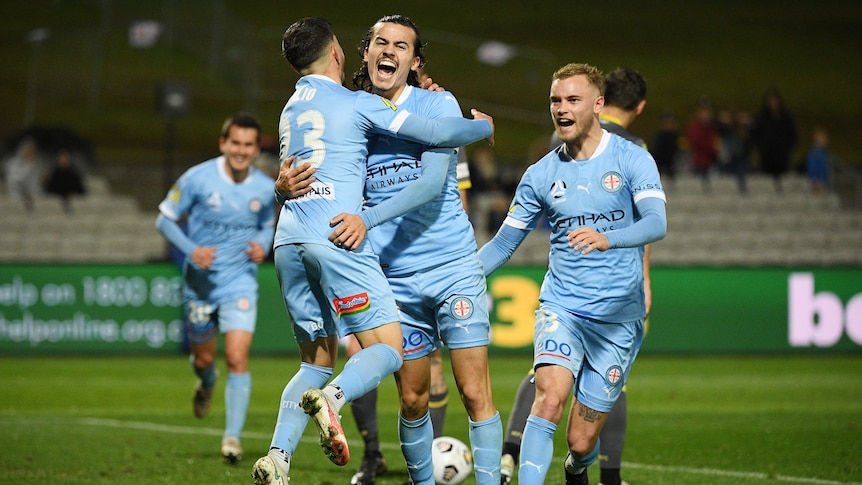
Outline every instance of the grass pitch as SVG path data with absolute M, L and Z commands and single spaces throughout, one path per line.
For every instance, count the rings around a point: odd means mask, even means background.
M 281 389 L 298 366 L 296 356 L 252 357 L 253 394 L 243 439 L 245 458 L 237 467 L 222 464 L 219 453 L 224 416 L 222 379 L 209 417 L 195 420 L 190 409 L 194 381 L 186 356 L 156 356 L 0 357 L 0 483 L 117 484 L 201 483 L 212 484 L 250 484 L 251 464 L 268 449 Z M 804 357 L 796 356 L 730 356 L 690 357 L 643 355 L 637 360 L 629 382 L 629 422 L 622 477 L 632 485 L 659 484 L 750 484 L 773 483 L 832 484 L 862 483 L 862 360 L 857 356 Z M 309 425 L 291 468 L 291 484 L 347 485 L 361 457 L 362 447 L 348 406 L 344 411 L 345 426 L 353 447 L 353 461 L 342 469 L 331 464 L 318 449 L 315 428 Z M 381 440 L 391 471 L 377 480 L 378 485 L 401 485 L 407 477 L 397 442 L 395 385 L 390 378 L 382 383 L 379 404 Z M 530 362 L 529 356 L 514 354 L 491 357 L 495 399 L 505 421 L 515 392 Z M 466 416 L 453 388 L 444 432 L 467 442 Z M 565 451 L 564 424 L 556 434 L 555 461 L 547 479 L 549 484 L 563 483 L 562 461 Z M 599 481 L 597 465 L 590 470 L 591 484 Z

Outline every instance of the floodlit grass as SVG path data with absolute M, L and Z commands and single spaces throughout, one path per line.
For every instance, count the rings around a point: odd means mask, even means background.
M 297 357 L 252 357 L 253 395 L 243 440 L 246 456 L 238 467 L 222 465 L 218 452 L 224 416 L 221 380 L 210 417 L 199 421 L 192 416 L 190 403 L 193 380 L 186 357 L 178 356 L 9 357 L 0 359 L 0 437 L 0 483 L 133 484 L 176 483 L 249 484 L 252 462 L 268 448 L 281 388 L 297 367 Z M 725 356 L 719 357 L 673 357 L 646 355 L 638 359 L 629 384 L 629 424 L 622 476 L 632 485 L 655 484 L 862 483 L 860 419 L 862 415 L 862 359 L 852 356 L 820 357 Z M 357 466 L 362 449 L 348 407 L 343 414 L 356 460 L 343 469 L 333 466 L 320 451 L 313 427 L 308 428 L 294 459 L 291 484 L 346 484 Z M 383 447 L 391 472 L 377 480 L 380 485 L 401 485 L 407 477 L 397 444 L 395 386 L 390 378 L 382 384 L 379 408 Z M 530 361 L 528 355 L 494 355 L 492 365 L 495 399 L 506 420 L 515 391 Z M 444 433 L 467 440 L 466 417 L 453 391 Z M 547 483 L 561 484 L 565 442 L 563 425 L 556 435 L 555 458 Z M 595 465 L 591 471 L 592 483 L 599 481 Z

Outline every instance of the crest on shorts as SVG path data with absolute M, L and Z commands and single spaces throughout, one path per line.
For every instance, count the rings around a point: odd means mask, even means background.
M 457 319 L 462 320 L 469 318 L 473 312 L 473 306 L 472 302 L 469 298 L 462 296 L 457 296 L 452 302 L 450 306 L 450 312 L 453 317 Z
M 622 378 L 622 371 L 621 367 L 617 365 L 613 365 L 606 370 L 605 377 L 606 381 L 609 385 L 614 386 L 620 382 Z
M 623 184 L 622 177 L 618 172 L 612 171 L 606 173 L 602 176 L 601 183 L 602 188 L 606 191 L 612 193 L 618 192 L 622 188 Z

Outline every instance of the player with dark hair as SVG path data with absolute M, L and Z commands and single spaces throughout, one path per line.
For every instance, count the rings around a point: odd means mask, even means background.
M 199 419 L 209 413 L 217 374 L 215 364 L 218 331 L 224 335 L 224 350 L 228 371 L 225 393 L 226 423 L 221 450 L 225 463 L 235 463 L 243 457 L 240 441 L 250 398 L 251 376 L 248 370 L 248 354 L 256 324 L 258 292 L 257 265 L 263 261 L 272 246 L 274 227 L 273 179 L 253 167 L 252 162 L 259 152 L 260 126 L 256 118 L 246 113 L 237 113 L 228 118 L 222 126 L 219 147 L 223 155 L 190 168 L 179 178 L 160 205 L 156 226 L 166 239 L 186 256 L 183 272 L 184 284 L 183 319 L 189 334 L 193 370 L 199 379 L 193 398 L 193 412 Z M 188 236 L 177 223 L 185 215 L 188 220 Z
M 356 221 L 362 206 L 369 138 L 375 134 L 398 136 L 434 146 L 459 146 L 493 136 L 491 119 L 474 110 L 475 120 L 466 120 L 459 116 L 436 120 L 419 117 L 378 96 L 343 88 L 345 55 L 327 20 L 320 18 L 304 18 L 291 25 L 284 33 L 281 50 L 293 69 L 302 74 L 293 94 L 283 109 L 279 125 L 281 169 L 276 183 L 277 199 L 282 205 L 274 243 L 276 269 L 301 356 L 301 367 L 284 388 L 269 454 L 257 460 L 252 473 L 256 484 L 286 484 L 292 457 L 310 415 L 318 429 L 322 448 L 333 463 L 344 466 L 349 460 L 349 451 L 338 413 L 345 404 L 366 393 L 402 365 L 402 335 L 395 301 L 371 246 L 363 241 L 365 234 Z M 316 171 L 316 179 L 305 196 L 286 201 L 283 195 L 291 163 L 309 163 Z M 354 334 L 362 347 L 327 386 L 336 364 L 338 335 Z M 381 222 L 400 214 L 377 212 Z M 409 202 L 398 210 L 410 210 Z
M 549 267 L 540 294 L 534 341 L 535 399 L 523 433 L 518 478 L 522 485 L 543 484 L 553 455 L 553 437 L 573 388 L 575 393 L 568 416 L 567 440 L 570 449 L 565 463 L 567 485 L 588 484 L 587 467 L 596 460 L 600 433 L 624 385 L 643 338 L 645 311 L 643 284 L 643 246 L 663 238 L 666 232 L 665 198 L 655 163 L 647 151 L 602 129 L 598 119 L 604 105 L 605 82 L 600 70 L 586 64 L 568 64 L 554 73 L 550 91 L 550 113 L 562 144 L 527 169 L 520 182 L 507 217 L 497 234 L 478 252 L 487 275 L 506 262 L 543 215 L 551 224 Z
M 444 344 L 448 346 L 457 385 L 469 417 L 469 431 L 478 483 L 496 485 L 499 481 L 499 459 L 502 440 L 502 423 L 493 404 L 487 354 L 490 327 L 486 306 L 486 284 L 477 259 L 475 237 L 459 196 L 456 150 L 435 148 L 411 142 L 375 137 L 370 141 L 365 188 L 366 204 L 360 216 L 364 229 L 377 226 L 368 236 L 399 304 L 404 342 L 405 363 L 396 375 L 401 401 L 399 432 L 408 470 L 414 483 L 423 484 L 433 480 L 433 468 L 429 459 L 434 432 L 429 409 L 431 353 Z M 381 18 L 369 31 L 360 48 L 365 65 L 353 76 L 354 84 L 389 99 L 397 106 L 433 119 L 459 115 L 460 107 L 451 93 L 419 90 L 416 72 L 424 62 L 418 30 L 408 17 L 395 15 Z M 377 214 L 386 208 L 403 207 L 406 201 L 418 199 L 424 202 L 416 209 L 379 225 Z M 351 483 L 372 484 L 376 474 L 371 468 L 374 461 L 367 460 Z

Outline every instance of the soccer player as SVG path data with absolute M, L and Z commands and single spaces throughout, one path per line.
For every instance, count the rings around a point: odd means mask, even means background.
M 193 396 L 193 413 L 200 419 L 209 413 L 216 377 L 217 332 L 224 334 L 224 352 L 228 370 L 225 392 L 226 426 L 222 441 L 221 452 L 226 463 L 234 464 L 242 458 L 240 439 L 250 398 L 251 378 L 248 367 L 248 354 L 256 324 L 258 291 L 257 268 L 272 247 L 275 215 L 272 193 L 273 179 L 253 167 L 252 162 L 259 153 L 260 125 L 256 118 L 247 113 L 236 113 L 224 122 L 219 140 L 220 156 L 192 167 L 179 178 L 160 205 L 156 226 L 166 239 L 186 256 L 183 271 L 184 283 L 183 319 L 189 334 L 193 369 L 199 380 Z M 185 215 L 188 223 L 188 236 L 177 223 Z
M 610 72 L 605 79 L 604 107 L 599 115 L 601 127 L 610 133 L 618 135 L 646 149 L 646 143 L 626 129 L 642 112 L 646 103 L 646 82 L 636 70 L 624 67 L 619 67 Z M 599 459 L 601 474 L 600 485 L 627 485 L 620 477 L 621 461 L 627 422 L 627 403 L 626 386 L 623 386 L 622 392 L 616 402 L 600 435 Z M 535 397 L 535 389 L 532 370 L 522 382 L 518 390 L 506 430 L 501 467 L 502 484 L 510 484 L 515 468 L 515 463 L 519 457 L 522 433 L 531 407 Z M 646 245 L 644 253 L 644 291 L 646 315 L 649 315 L 651 304 L 651 292 L 649 264 L 650 245 Z M 555 132 L 552 138 L 552 148 L 558 147 L 561 143 Z M 649 322 L 645 319 L 645 333 Z
M 285 202 L 281 193 L 292 159 L 316 167 L 316 180 L 306 195 L 283 203 L 274 243 L 277 273 L 301 355 L 302 365 L 283 391 L 270 452 L 256 462 L 252 473 L 256 484 L 287 484 L 290 461 L 310 415 L 319 430 L 321 446 L 334 464 L 346 465 L 350 452 L 337 414 L 343 405 L 366 393 L 402 366 L 402 336 L 395 301 L 375 255 L 352 219 L 361 210 L 369 139 L 374 133 L 394 135 L 431 145 L 458 147 L 487 137 L 492 143 L 493 126 L 490 117 L 474 110 L 475 121 L 463 119 L 460 115 L 434 121 L 419 117 L 381 97 L 343 88 L 345 55 L 327 19 L 305 17 L 291 25 L 284 33 L 281 50 L 292 67 L 302 75 L 283 111 L 279 125 L 281 169 L 276 185 L 277 200 Z M 339 336 L 354 334 L 363 348 L 347 361 L 341 373 L 326 386 L 334 371 Z M 407 201 L 404 211 L 414 202 Z
M 363 457 L 359 468 L 350 480 L 350 485 L 374 485 L 376 477 L 386 473 L 388 466 L 380 448 L 377 409 L 377 387 L 351 403 L 354 419 L 365 446 Z M 442 346 L 429 354 L 430 376 L 429 413 L 433 430 L 433 439 L 442 436 L 448 401 L 448 385 L 444 374 Z M 466 192 L 471 186 L 470 174 L 464 149 L 458 151 L 457 178 L 461 201 L 466 212 L 468 208 Z M 351 337 L 345 340 L 346 353 L 348 358 L 361 348 L 355 338 Z M 532 401 L 532 397 L 527 405 L 527 411 Z M 429 89 L 437 85 L 433 83 Z M 420 76 L 420 82 L 424 83 Z
M 535 399 L 523 433 L 518 476 L 521 485 L 543 484 L 553 455 L 553 435 L 562 417 L 566 400 L 574 387 L 575 394 L 568 416 L 566 474 L 567 485 L 588 483 L 586 468 L 597 459 L 599 435 L 624 385 L 643 338 L 645 312 L 643 282 L 643 246 L 661 239 L 666 233 L 665 197 L 654 161 L 646 150 L 602 129 L 598 117 L 604 105 L 604 78 L 599 70 L 587 64 L 567 64 L 553 74 L 550 92 L 550 114 L 562 144 L 527 169 L 518 185 L 508 216 L 496 235 L 478 252 L 487 275 L 505 263 L 544 214 L 551 224 L 549 265 L 541 290 L 534 340 Z
M 476 246 L 472 228 L 463 207 L 459 190 L 456 151 L 451 149 L 437 149 L 420 144 L 376 136 L 370 143 L 365 191 L 366 207 L 360 216 L 350 220 L 361 226 L 359 233 L 376 226 L 368 235 L 399 304 L 404 342 L 404 365 L 395 375 L 401 399 L 399 434 L 411 479 L 416 484 L 433 484 L 433 467 L 429 459 L 434 432 L 429 412 L 431 353 L 443 343 L 449 347 L 455 380 L 469 417 L 469 433 L 478 484 L 498 485 L 499 481 L 499 459 L 502 441 L 502 424 L 492 400 L 487 354 L 490 327 L 486 305 L 486 284 L 476 256 Z M 432 118 L 459 116 L 460 108 L 451 93 L 419 90 L 416 70 L 425 62 L 418 30 L 408 17 L 394 15 L 381 18 L 368 32 L 361 46 L 364 64 L 353 78 L 355 85 L 391 100 L 398 107 Z M 424 204 L 402 216 L 382 223 L 394 211 L 403 207 L 407 200 L 421 200 Z M 373 474 L 361 469 L 353 483 L 373 483 Z

